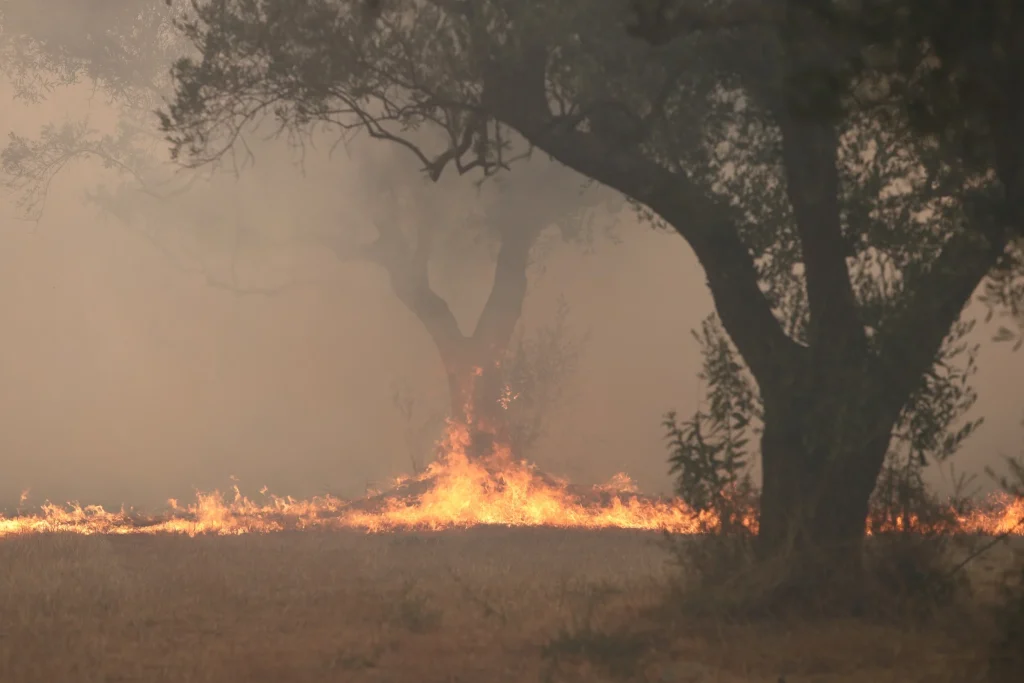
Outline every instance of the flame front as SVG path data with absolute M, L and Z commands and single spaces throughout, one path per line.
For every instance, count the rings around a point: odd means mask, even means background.
M 526 462 L 515 460 L 507 449 L 499 449 L 482 459 L 468 458 L 469 430 L 463 425 L 451 424 L 443 443 L 442 456 L 417 477 L 399 479 L 391 492 L 354 501 L 327 496 L 303 500 L 266 494 L 260 503 L 246 498 L 235 485 L 232 498 L 217 492 L 198 494 L 194 503 L 183 506 L 171 499 L 169 512 L 159 517 L 146 517 L 125 509 L 113 513 L 98 506 L 44 504 L 39 513 L 0 517 L 0 536 L 61 531 L 89 534 L 210 534 L 229 535 L 311 529 L 354 529 L 374 533 L 404 530 L 437 530 L 485 525 L 664 530 L 674 533 L 699 533 L 718 526 L 712 514 L 697 514 L 682 502 L 641 496 L 630 478 L 621 472 L 605 485 L 583 489 L 542 474 Z M 991 499 L 988 505 L 960 518 L 960 529 L 968 534 L 1024 534 L 1024 500 L 1004 496 Z M 752 511 L 745 524 L 756 530 L 756 516 Z
M 371 531 L 406 529 L 440 530 L 446 528 L 482 525 L 533 526 L 596 528 L 667 529 L 679 533 L 694 532 L 710 521 L 695 515 L 679 501 L 640 500 L 628 476 L 618 473 L 606 487 L 594 487 L 593 494 L 607 493 L 607 501 L 586 501 L 584 496 L 572 493 L 566 482 L 540 476 L 531 465 L 513 459 L 507 449 L 500 449 L 484 459 L 472 460 L 465 454 L 470 441 L 468 430 L 462 425 L 452 425 L 447 433 L 443 459 L 434 462 L 415 481 L 430 483 L 426 491 L 410 498 L 392 497 L 380 509 L 372 511 L 350 511 L 343 516 L 345 524 Z

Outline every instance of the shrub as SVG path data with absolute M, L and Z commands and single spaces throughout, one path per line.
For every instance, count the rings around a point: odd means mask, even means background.
M 954 546 L 963 540 L 959 537 L 959 515 L 966 511 L 971 497 L 967 490 L 974 478 L 955 478 L 954 494 L 948 499 L 939 498 L 927 485 L 924 479 L 925 461 L 908 450 L 890 452 L 871 500 L 868 524 L 873 533 L 866 544 L 866 568 L 872 609 L 901 617 L 927 618 L 957 602 L 970 588 L 965 576 L 954 563 Z
M 965 320 L 954 327 L 927 377 L 905 408 L 892 439 L 892 448 L 871 501 L 869 525 L 873 533 L 865 552 L 866 586 L 848 586 L 858 592 L 857 599 L 839 602 L 858 602 L 863 587 L 867 587 L 868 610 L 925 616 L 954 603 L 967 584 L 952 562 L 952 535 L 969 498 L 965 489 L 973 480 L 960 478 L 952 500 L 942 500 L 928 489 L 923 474 L 930 461 L 941 465 L 950 459 L 983 422 L 966 418 L 978 398 L 969 381 L 976 370 L 977 345 L 967 341 L 974 323 Z M 669 462 L 678 496 L 707 521 L 701 537 L 672 543 L 672 552 L 682 570 L 688 599 L 699 597 L 702 603 L 723 598 L 727 606 L 753 600 L 754 608 L 786 592 L 778 581 L 786 573 L 753 561 L 758 491 L 751 477 L 750 439 L 759 434 L 763 408 L 757 388 L 715 316 L 709 316 L 693 334 L 701 349 L 702 367 L 699 378 L 705 384 L 706 397 L 691 419 L 680 421 L 675 413 L 668 413 L 664 422 L 670 446 Z M 820 596 L 822 605 L 830 602 L 830 596 Z M 780 557 L 778 569 L 784 569 L 785 559 Z

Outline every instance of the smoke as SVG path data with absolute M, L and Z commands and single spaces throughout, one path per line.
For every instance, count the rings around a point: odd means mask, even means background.
M 0 245 L 0 464 L 0 507 L 14 507 L 23 489 L 31 489 L 31 501 L 76 499 L 88 504 L 153 506 L 200 489 L 224 488 L 236 476 L 244 489 L 299 496 L 330 492 L 348 496 L 410 469 L 403 419 L 391 400 L 398 381 L 427 405 L 445 406 L 446 381 L 436 350 L 422 324 L 395 298 L 386 273 L 371 263 L 336 258 L 331 239 L 354 244 L 371 239 L 381 196 L 367 190 L 365 175 L 393 153 L 365 144 L 330 154 L 326 136 L 300 160 L 287 140 L 251 141 L 255 162 L 236 176 L 226 171 L 199 180 L 185 192 L 162 199 L 119 185 L 127 180 L 95 159 L 74 159 L 53 177 L 38 221 L 22 221 L 15 191 L 4 196 Z M 554 236 L 542 243 L 520 325 L 528 332 L 550 322 L 561 298 L 569 304 L 572 327 L 589 338 L 564 402 L 548 416 L 548 429 L 531 456 L 543 467 L 585 483 L 600 481 L 623 469 L 650 493 L 670 489 L 660 416 L 671 408 L 685 415 L 697 405 L 699 355 L 689 333 L 712 308 L 702 272 L 681 238 L 640 225 L 629 211 L 594 210 L 597 223 L 616 221 L 615 241 L 599 233 L 588 247 Z M 965 470 L 978 471 L 1019 448 L 1024 363 L 1008 350 L 987 343 L 982 353 L 977 412 L 988 420 L 959 460 Z M 493 254 L 486 242 L 440 241 L 430 278 L 466 331 L 475 324 L 493 277 Z M 0 129 L 34 137 L 42 124 L 86 119 L 101 131 L 114 131 L 118 110 L 85 85 L 56 90 L 42 103 L 13 101 L 14 85 L 3 83 Z M 433 188 L 432 218 L 455 230 L 481 200 L 472 179 L 446 179 Z M 384 170 L 384 180 L 398 186 L 417 178 L 413 157 Z M 544 198 L 526 197 L 506 204 L 510 222 Z M 102 184 L 111 191 L 106 210 L 86 196 Z M 419 220 L 424 207 L 414 204 L 396 208 L 409 221 Z M 513 171 L 530 175 L 551 162 L 537 158 Z
M 374 201 L 358 174 L 375 146 L 327 155 L 326 149 L 307 149 L 301 165 L 285 140 L 256 145 L 254 164 L 236 176 L 225 172 L 201 180 L 183 194 L 160 200 L 130 189 L 114 194 L 117 215 L 87 200 L 87 193 L 102 184 L 114 191 L 124 180 L 92 159 L 76 159 L 53 178 L 37 222 L 23 221 L 12 191 L 5 199 L 0 267 L 5 277 L 0 303 L 6 331 L 0 363 L 0 452 L 4 453 L 3 504 L 13 506 L 22 490 L 31 489 L 30 502 L 45 499 L 152 506 L 199 489 L 223 488 L 235 475 L 243 487 L 301 496 L 329 491 L 349 495 L 410 468 L 401 419 L 391 400 L 395 382 L 404 382 L 421 401 L 445 404 L 446 384 L 437 353 L 423 327 L 392 293 L 386 273 L 372 264 L 336 259 L 322 236 L 358 243 L 373 235 Z M 541 465 L 585 481 L 598 481 L 626 468 L 648 489 L 667 488 L 658 417 L 667 406 L 692 403 L 694 355 L 685 333 L 709 307 L 697 270 L 680 239 L 638 226 L 624 213 L 616 226 L 617 243 L 599 235 L 588 249 L 551 235 L 539 250 L 521 323 L 525 333 L 551 322 L 560 296 L 569 303 L 571 327 L 590 338 L 563 405 L 550 416 L 547 434 L 532 455 Z M 495 266 L 488 248 L 449 240 L 437 248 L 460 250 L 438 255 L 432 284 L 448 301 L 464 330 L 472 328 L 486 297 Z M 4 111 L 4 128 L 33 137 L 40 121 L 59 123 L 87 116 L 93 126 L 111 128 L 115 112 L 83 88 L 59 91 L 44 103 L 15 105 Z M 456 179 L 429 190 L 439 193 L 440 221 L 458 222 L 479 194 L 470 179 Z M 416 176 L 415 162 L 395 170 L 395 184 Z M 548 162 L 536 159 L 515 172 L 526 173 Z M 682 288 L 694 296 L 676 298 Z

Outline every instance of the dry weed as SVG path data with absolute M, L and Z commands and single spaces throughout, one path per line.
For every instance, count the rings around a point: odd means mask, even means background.
M 975 644 L 924 629 L 856 623 L 740 625 L 714 618 L 686 619 L 656 612 L 674 568 L 654 536 L 632 532 L 597 532 L 532 529 L 475 529 L 431 535 L 368 536 L 352 533 L 290 533 L 219 538 L 32 536 L 0 541 L 0 614 L 0 680 L 4 683 L 255 683 L 490 682 L 657 681 L 775 681 L 784 674 L 788 683 L 860 681 L 953 681 L 976 660 Z

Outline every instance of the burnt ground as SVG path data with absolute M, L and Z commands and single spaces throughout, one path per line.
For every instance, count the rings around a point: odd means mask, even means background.
M 4 683 L 234 683 L 370 683 L 478 683 L 562 681 L 775 681 L 784 674 L 788 683 L 955 681 L 977 680 L 983 649 L 982 629 L 947 624 L 933 627 L 848 621 L 748 625 L 651 613 L 651 607 L 665 604 L 665 586 L 675 575 L 659 535 L 645 532 L 478 528 L 440 533 L 365 535 L 354 532 L 299 532 L 231 537 L 37 535 L 0 539 L 0 680 Z M 976 564 L 976 570 L 991 575 L 1007 564 L 1008 548 Z

